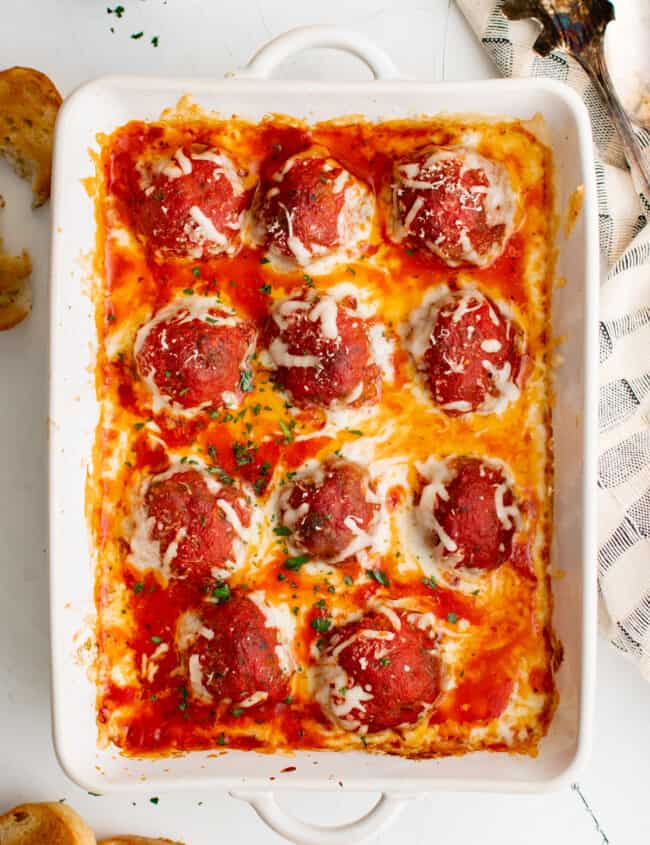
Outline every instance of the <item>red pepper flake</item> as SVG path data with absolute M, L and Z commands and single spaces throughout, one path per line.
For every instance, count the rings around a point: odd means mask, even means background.
M 284 768 L 279 772 L 282 773 L 289 773 L 297 770 L 295 766 L 289 766 Z

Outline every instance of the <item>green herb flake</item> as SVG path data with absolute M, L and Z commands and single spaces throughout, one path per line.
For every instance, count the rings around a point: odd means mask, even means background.
M 407 249 L 406 248 L 406 253 L 408 256 L 412 256 L 414 254 L 415 250 L 411 248 Z
M 324 633 L 328 631 L 332 625 L 332 621 L 330 618 L 318 616 L 312 620 L 311 625 L 312 628 L 320 633 Z
M 263 265 L 270 263 L 270 259 L 266 258 L 268 257 L 264 257 L 260 260 L 260 264 Z
M 157 797 L 153 797 L 149 799 L 151 804 L 158 805 L 159 801 L 159 798 Z
M 145 423 L 143 422 L 139 422 L 135 424 L 134 425 L 135 430 L 140 431 L 145 425 Z
M 284 437 L 284 442 L 288 444 L 294 440 L 294 436 L 290 426 L 282 419 L 278 421 Z
M 361 741 L 364 748 L 367 748 L 367 741 L 366 737 L 362 735 L 363 736 L 360 736 Z
M 278 536 L 285 537 L 290 535 L 291 533 L 290 529 L 285 526 L 275 526 L 273 529 L 273 533 Z
M 182 397 L 184 397 L 189 391 L 189 387 L 184 387 L 179 391 L 179 395 Z
M 382 657 L 379 662 L 380 662 L 381 666 L 385 667 L 389 665 L 390 665 L 390 659 L 386 657 Z
M 137 40 L 143 37 L 144 33 L 143 31 L 139 31 L 141 32 L 131 34 L 131 39 L 136 40 Z
M 289 557 L 286 559 L 283 565 L 285 569 L 292 571 L 298 571 L 302 565 L 310 561 L 310 556 L 305 554 L 302 555 L 300 555 Z
M 162 642 L 162 638 L 159 636 L 151 636 L 151 642 L 153 642 L 155 644 L 159 644 Z
M 350 586 L 353 584 L 353 580 L 350 575 L 345 575 L 343 579 L 344 583 L 348 586 Z
M 451 612 L 447 614 L 447 621 L 451 623 L 451 624 L 455 624 L 458 620 L 458 618 L 457 614 Z
M 222 733 L 218 735 L 217 740 L 217 744 L 223 747 L 226 743 L 226 738 L 224 733 Z
M 212 598 L 216 599 L 220 603 L 228 601 L 231 597 L 231 591 L 229 585 L 225 583 L 221 583 L 216 586 L 212 591 Z
M 429 577 L 423 577 L 422 582 L 427 588 L 434 590 L 437 588 L 437 583 L 433 575 Z
M 320 599 L 320 600 L 316 602 L 314 606 L 320 609 L 326 609 L 326 602 L 324 599 Z
M 363 431 L 362 431 L 358 429 L 346 429 L 347 432 L 353 435 L 358 436 L 363 436 Z
M 291 705 L 293 700 L 292 696 L 290 695 L 283 700 L 283 703 L 286 705 Z
M 270 284 L 266 283 L 259 288 L 259 291 L 267 295 L 270 295 L 272 291 L 272 287 Z
M 110 322 L 113 322 L 117 319 L 116 318 L 114 314 L 108 314 L 107 316 L 107 320 Z
M 181 687 L 181 701 L 178 706 L 181 712 L 185 712 L 188 706 L 189 695 L 188 691 L 186 687 Z
M 244 709 L 240 707 L 237 707 L 232 709 L 231 714 L 236 717 L 240 716 L 244 713 Z
M 133 587 L 133 590 L 136 595 L 141 593 L 144 589 L 144 583 L 142 582 L 136 582 Z
M 187 288 L 183 289 L 183 291 L 184 294 L 189 296 L 194 295 L 194 289 L 192 288 Z
M 388 588 L 390 582 L 386 574 L 380 569 L 373 570 L 366 570 L 367 575 L 378 583 Z
M 243 370 L 240 375 L 240 389 L 244 392 L 251 392 L 253 389 L 253 372 L 250 370 Z
M 107 7 L 107 14 L 115 14 L 117 18 L 122 18 L 126 8 L 122 5 L 118 5 L 112 9 Z
M 159 45 L 159 38 L 158 36 L 154 36 L 151 40 L 151 45 L 156 49 Z
M 307 287 L 312 287 L 314 286 L 314 282 L 313 278 L 309 275 L 305 273 L 304 275 L 303 273 L 303 279 L 306 284 Z

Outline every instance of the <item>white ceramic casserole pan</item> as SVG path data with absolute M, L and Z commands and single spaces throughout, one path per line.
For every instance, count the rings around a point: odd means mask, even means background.
M 104 78 L 83 86 L 68 99 L 58 119 L 53 184 L 51 357 L 50 538 L 54 740 L 61 765 L 74 781 L 93 791 L 214 787 L 246 796 L 270 826 L 298 842 L 349 842 L 367 838 L 389 822 L 407 797 L 436 790 L 540 791 L 569 783 L 586 757 L 591 735 L 596 623 L 595 495 L 598 255 L 596 203 L 590 128 L 584 105 L 569 87 L 543 80 L 432 84 L 400 80 L 390 58 L 360 36 L 321 26 L 292 31 L 264 47 L 243 71 L 224 81 L 127 77 Z M 564 362 L 557 372 L 555 412 L 556 488 L 552 568 L 565 570 L 565 577 L 554 580 L 554 626 L 564 645 L 564 663 L 557 677 L 561 702 L 538 757 L 480 753 L 458 758 L 418 761 L 359 753 L 299 753 L 291 758 L 233 751 L 217 758 L 198 752 L 175 758 L 134 760 L 96 746 L 95 687 L 77 653 L 84 636 L 91 632 L 93 615 L 93 560 L 85 518 L 84 489 L 98 411 L 93 372 L 95 329 L 83 257 L 93 250 L 95 239 L 94 209 L 81 180 L 93 174 L 92 150 L 98 132 L 109 132 L 131 119 L 155 119 L 187 92 L 204 108 L 257 120 L 270 111 L 316 120 L 354 113 L 374 119 L 452 112 L 528 118 L 540 111 L 549 129 L 557 173 L 558 209 L 563 210 L 576 186 L 584 185 L 584 208 L 570 237 L 559 241 L 558 274 L 569 281 L 554 296 L 553 333 L 567 337 L 562 347 Z M 381 791 L 384 797 L 365 819 L 338 829 L 313 828 L 286 816 L 273 801 L 269 788 L 341 789 Z M 371 68 L 376 80 L 351 84 L 268 81 L 273 68 L 291 53 L 312 46 L 332 46 L 356 53 Z M 289 764 L 296 767 L 290 779 L 268 780 Z

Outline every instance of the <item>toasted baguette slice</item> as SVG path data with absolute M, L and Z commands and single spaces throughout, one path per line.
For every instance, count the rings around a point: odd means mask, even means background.
M 145 837 L 126 835 L 102 840 L 98 845 L 184 845 L 181 843 L 166 839 L 153 839 Z
M 0 817 L 0 845 L 96 845 L 96 840 L 92 831 L 83 820 L 72 808 L 60 803 L 36 803 L 20 805 Z
M 40 206 L 49 198 L 52 160 L 53 133 L 56 117 L 62 101 L 60 94 L 49 78 L 45 74 L 30 68 L 14 67 L 0 72 L 0 154 L 7 158 L 21 177 L 32 180 L 33 207 Z
M 31 289 L 27 280 L 32 270 L 31 261 L 27 252 L 23 251 L 20 256 L 11 256 L 3 252 L 2 243 L 0 238 L 0 331 L 11 328 L 22 321 L 30 313 L 32 302 Z

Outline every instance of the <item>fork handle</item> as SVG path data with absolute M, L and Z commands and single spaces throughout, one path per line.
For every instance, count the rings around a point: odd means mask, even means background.
M 575 56 L 596 87 L 604 102 L 614 125 L 618 132 L 622 142 L 626 158 L 634 176 L 634 170 L 644 183 L 645 191 L 650 194 L 650 156 L 646 156 L 634 131 L 633 124 L 615 92 L 614 86 L 606 64 L 602 42 L 592 45 L 592 49 Z

